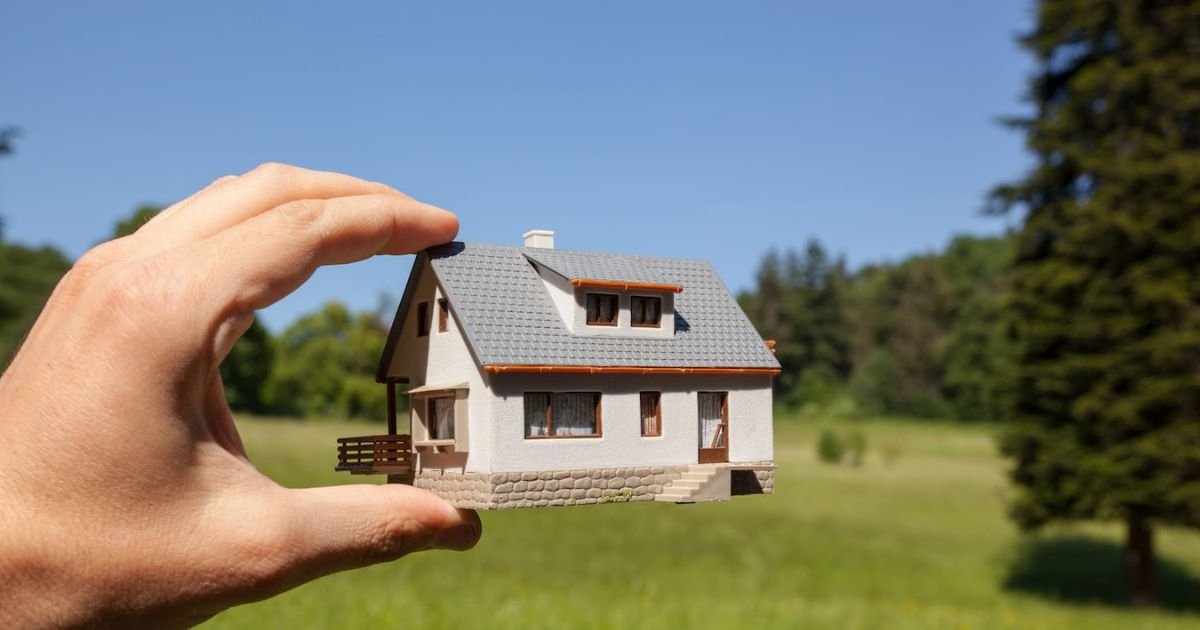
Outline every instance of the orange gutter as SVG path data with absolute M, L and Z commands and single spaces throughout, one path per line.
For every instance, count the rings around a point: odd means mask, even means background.
M 779 368 L 705 368 L 645 367 L 587 366 L 507 365 L 488 365 L 484 368 L 489 374 L 510 373 L 548 373 L 571 374 L 702 374 L 727 375 L 774 375 L 780 373 Z
M 612 281 L 581 279 L 571 279 L 571 285 L 578 287 L 584 287 L 605 288 L 625 290 L 638 290 L 661 291 L 680 293 L 684 290 L 680 285 L 650 283 Z

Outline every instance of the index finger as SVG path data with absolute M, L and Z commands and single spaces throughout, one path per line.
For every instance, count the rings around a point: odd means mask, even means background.
M 386 185 L 335 172 L 319 171 L 279 163 L 265 163 L 240 176 L 221 178 L 206 188 L 170 207 L 138 231 L 142 241 L 136 254 L 144 256 L 170 250 L 202 240 L 285 203 L 307 199 L 327 199 L 354 195 L 385 194 L 405 195 Z
M 166 254 L 155 263 L 173 270 L 168 276 L 173 283 L 186 285 L 182 294 L 190 297 L 184 316 L 193 321 L 172 323 L 172 343 L 191 348 L 211 348 L 219 361 L 244 329 L 254 311 L 270 305 L 297 289 L 319 266 L 360 261 L 378 253 L 397 254 L 411 253 L 452 240 L 458 231 L 458 217 L 447 211 L 393 193 L 291 202 L 247 220 L 190 247 Z
M 297 288 L 320 266 L 355 262 L 379 253 L 396 254 L 413 253 L 430 246 L 451 241 L 458 232 L 458 218 L 446 210 L 393 194 L 373 194 L 322 200 L 307 200 L 289 203 L 253 218 L 208 239 L 192 253 L 192 263 L 205 270 L 217 294 L 209 296 L 219 302 L 251 311 L 269 306 Z

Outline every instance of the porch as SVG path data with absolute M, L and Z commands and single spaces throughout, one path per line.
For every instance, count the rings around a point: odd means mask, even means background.
M 338 461 L 335 470 L 357 474 L 387 474 L 391 483 L 410 483 L 417 470 L 465 470 L 467 437 L 466 410 L 467 383 L 422 386 L 413 388 L 406 393 L 410 398 L 407 433 L 398 433 L 397 394 L 398 379 L 389 379 L 384 382 L 387 388 L 387 433 L 382 435 L 347 437 L 338 439 Z
M 411 436 L 407 434 L 391 434 L 387 435 L 363 436 L 337 438 L 338 461 L 335 470 L 359 474 L 411 475 L 414 468 Z

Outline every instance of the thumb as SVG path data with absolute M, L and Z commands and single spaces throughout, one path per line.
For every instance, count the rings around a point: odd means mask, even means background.
M 475 545 L 482 532 L 481 520 L 473 510 L 458 510 L 434 494 L 406 485 L 389 484 L 385 485 L 355 485 L 291 490 L 295 549 L 291 551 L 301 573 L 316 576 L 393 560 L 413 552 L 431 549 L 467 550 Z

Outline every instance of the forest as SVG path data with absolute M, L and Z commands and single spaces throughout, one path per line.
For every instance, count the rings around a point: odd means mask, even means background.
M 805 415 L 833 416 L 880 415 L 994 421 L 1004 418 L 1004 376 L 1011 363 L 1012 348 L 1005 331 L 1003 315 L 1006 273 L 1014 258 L 1015 239 L 1011 236 L 959 236 L 953 238 L 942 251 L 913 255 L 897 263 L 876 263 L 850 271 L 842 258 L 832 255 L 818 240 L 810 240 L 803 250 L 767 251 L 760 263 L 754 288 L 739 295 L 739 301 L 765 339 L 774 339 L 783 370 L 776 383 L 776 403 Z

